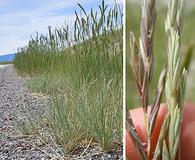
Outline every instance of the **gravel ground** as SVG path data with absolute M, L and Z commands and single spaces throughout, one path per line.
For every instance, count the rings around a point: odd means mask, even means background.
M 48 97 L 40 96 L 29 92 L 26 86 L 26 79 L 18 76 L 12 65 L 7 65 L 5 66 L 0 66 L 0 160 L 28 160 L 65 159 L 71 159 L 96 160 L 115 160 L 122 159 L 122 148 L 120 145 L 111 153 L 102 153 L 98 146 L 94 146 L 90 147 L 85 151 L 86 147 L 78 146 L 78 149 L 74 151 L 71 155 L 61 151 L 61 149 L 54 144 L 51 140 L 43 140 L 47 143 L 43 143 L 34 133 L 32 136 L 25 136 L 19 132 L 18 124 L 21 124 L 29 119 L 35 119 L 42 115 L 46 114 L 49 108 L 48 107 L 51 102 Z M 84 152 L 83 156 L 80 158 L 77 157 Z M 22 127 L 24 132 L 25 127 Z M 33 128 L 31 132 L 33 133 Z M 19 125 L 20 126 L 24 125 Z

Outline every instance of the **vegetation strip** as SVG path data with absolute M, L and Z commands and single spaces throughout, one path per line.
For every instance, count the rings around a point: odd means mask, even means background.
M 50 135 L 55 141 L 56 144 L 60 146 L 65 150 L 69 152 L 73 150 L 79 145 L 86 141 L 88 142 L 92 139 L 100 145 L 103 151 L 108 151 L 112 150 L 116 143 L 122 144 L 122 52 L 122 30 L 123 26 L 122 19 L 123 14 L 122 10 L 122 6 L 116 3 L 114 6 L 109 6 L 102 0 L 99 6 L 99 11 L 94 11 L 92 8 L 88 14 L 80 4 L 79 5 L 81 12 L 75 12 L 76 19 L 73 26 L 68 24 L 63 27 L 52 29 L 49 25 L 48 30 L 48 35 L 44 35 L 37 33 L 36 37 L 31 39 L 27 46 L 20 49 L 15 58 L 14 65 L 18 72 L 22 75 L 28 75 L 32 78 L 28 81 L 28 85 L 32 92 L 36 92 L 51 95 L 53 102 L 49 116 L 45 117 L 43 121 Z

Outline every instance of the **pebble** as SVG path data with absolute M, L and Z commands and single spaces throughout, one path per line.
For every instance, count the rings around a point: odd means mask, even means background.
M 7 65 L 7 66 L 0 68 L 0 160 L 55 160 L 63 157 L 57 158 L 56 157 L 55 153 L 62 153 L 52 144 L 45 144 L 37 145 L 40 140 L 36 136 L 28 137 L 24 137 L 19 131 L 17 127 L 16 127 L 18 123 L 25 122 L 27 118 L 37 117 L 39 115 L 45 115 L 49 109 L 51 99 L 35 96 L 28 90 L 26 82 L 28 78 L 24 78 L 19 76 L 13 66 L 14 65 Z M 116 151 L 110 154 L 106 153 L 94 156 L 89 155 L 92 154 L 100 152 L 99 147 L 93 146 L 88 149 L 84 156 L 83 160 L 122 160 L 122 146 L 119 146 Z M 79 152 L 75 155 L 71 155 L 63 153 L 64 157 L 69 157 L 70 160 L 75 158 L 79 156 Z M 80 153 L 82 153 L 85 148 L 80 147 Z M 50 143 L 50 141 L 47 142 Z

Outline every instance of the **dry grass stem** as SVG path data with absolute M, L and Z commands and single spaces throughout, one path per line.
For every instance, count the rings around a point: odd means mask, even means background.
M 144 145 L 141 140 L 138 134 L 137 133 L 136 129 L 133 123 L 130 113 L 128 112 L 126 119 L 126 125 L 128 132 L 129 132 L 133 142 L 139 152 L 141 157 L 142 157 L 143 160 L 147 160 L 147 154 L 146 156 Z

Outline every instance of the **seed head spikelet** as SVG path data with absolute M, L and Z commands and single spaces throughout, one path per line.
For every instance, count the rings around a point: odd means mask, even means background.
M 149 83 L 152 79 L 154 63 L 153 52 L 153 43 L 154 31 L 156 19 L 156 1 L 154 0 L 143 0 L 142 7 L 142 14 L 140 30 L 141 36 L 139 40 L 140 50 L 140 54 L 142 58 L 144 69 L 144 77 L 142 89 L 142 107 L 143 107 L 145 112 L 147 112 L 148 102 L 149 102 L 148 97 Z
M 180 127 L 182 115 L 183 105 L 185 94 L 185 93 L 186 72 L 185 68 L 181 68 L 181 63 L 182 55 L 180 47 L 181 43 L 181 33 L 182 25 L 181 25 L 183 5 L 183 0 L 169 0 L 168 7 L 167 19 L 165 23 L 166 35 L 167 35 L 168 43 L 168 69 L 167 73 L 166 90 L 166 99 L 168 106 L 169 113 L 171 117 L 169 128 L 169 147 L 170 159 L 173 160 L 175 159 L 179 144 Z
M 143 0 L 142 7 L 142 16 L 141 20 L 140 33 L 141 35 L 139 39 L 139 46 L 136 40 L 135 36 L 133 32 L 130 32 L 130 49 L 131 57 L 130 62 L 134 79 L 136 83 L 138 92 L 140 96 L 140 100 L 143 108 L 144 110 L 145 119 L 145 123 L 147 130 L 148 135 L 147 139 L 147 150 L 145 151 L 147 154 L 147 159 L 149 158 L 150 154 L 150 145 L 151 137 L 156 120 L 160 105 L 164 89 L 166 77 L 166 69 L 163 70 L 159 79 L 158 87 L 156 93 L 156 94 L 153 105 L 150 113 L 148 118 L 148 114 L 149 92 L 149 86 L 152 79 L 154 66 L 153 45 L 154 31 L 156 19 L 156 1 L 154 0 Z M 136 139 L 133 135 L 135 134 L 132 134 L 132 128 L 131 131 L 129 127 L 134 128 L 133 123 L 130 123 L 130 120 L 128 115 L 127 117 L 127 123 L 128 129 L 133 140 L 135 144 L 139 144 L 140 139 L 138 135 Z M 140 152 L 140 149 L 138 149 L 141 155 L 144 154 Z M 137 143 L 134 141 L 138 141 Z M 144 148 L 143 145 L 142 148 Z M 144 156 L 141 157 L 144 158 Z

